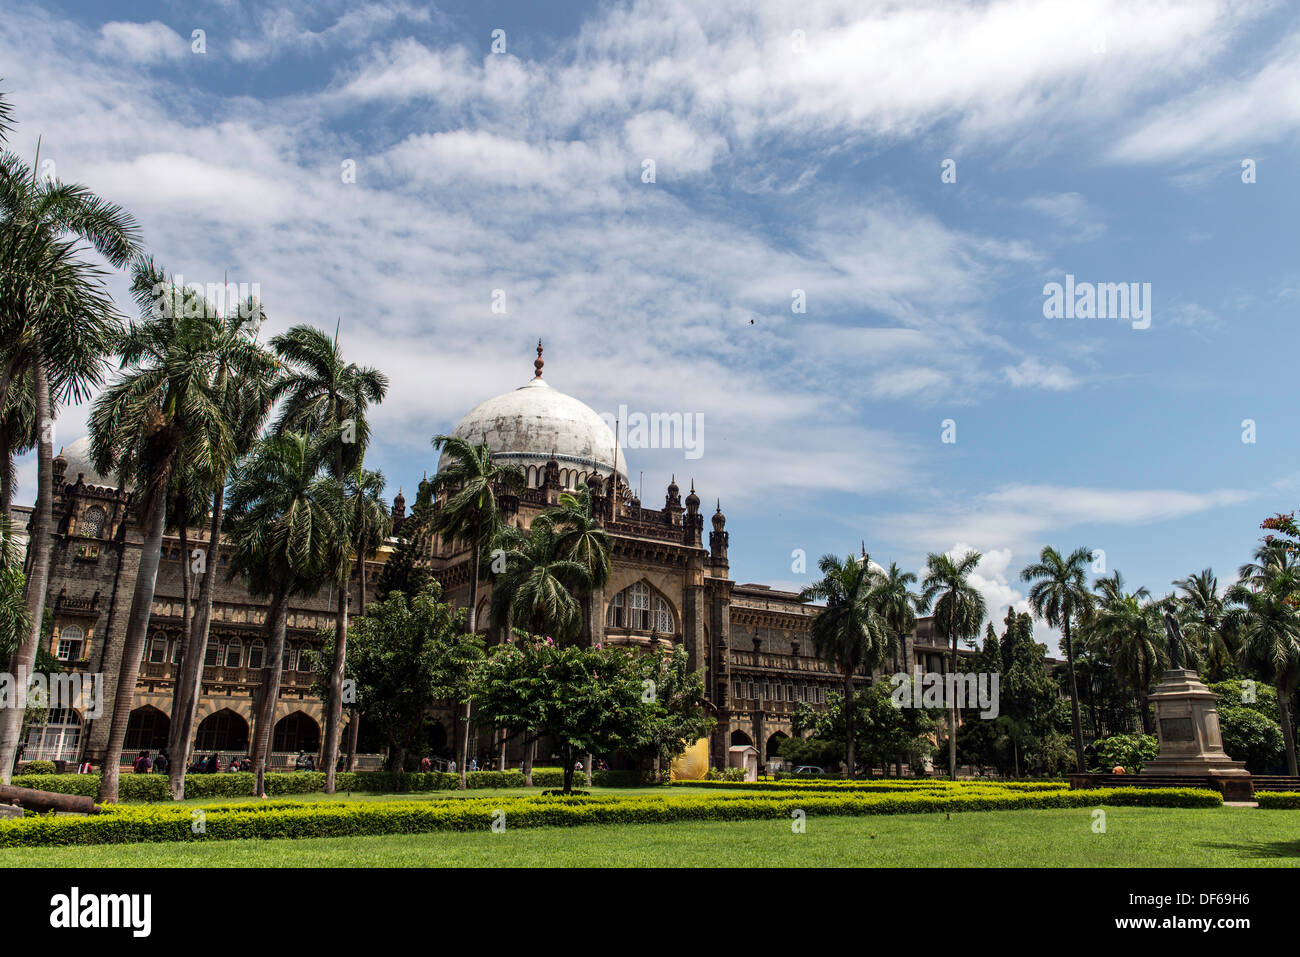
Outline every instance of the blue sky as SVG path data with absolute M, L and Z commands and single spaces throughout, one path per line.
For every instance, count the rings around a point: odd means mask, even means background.
M 85 183 L 139 215 L 151 253 L 188 282 L 258 282 L 274 331 L 296 322 L 340 323 L 348 356 L 385 368 L 394 385 L 375 417 L 374 463 L 408 492 L 435 460 L 428 440 L 481 400 L 527 381 L 537 337 L 546 339 L 547 380 L 596 408 L 703 415 L 704 452 L 628 450 L 633 481 L 644 471 L 646 504 L 657 504 L 670 475 L 724 502 L 736 579 L 798 586 L 791 552 L 853 551 L 864 537 L 874 558 L 919 569 L 928 551 L 975 548 L 986 554 L 978 579 L 996 615 L 1024 598 L 1017 571 L 1045 544 L 1104 549 L 1106 566 L 1160 595 L 1174 578 L 1213 565 L 1224 584 L 1250 555 L 1262 517 L 1298 504 L 1290 362 L 1300 283 L 1294 225 L 1300 217 L 1300 16 L 1285 4 L 1181 3 L 632 3 L 312 4 L 47 2 L 39 6 L 0 1 L 0 73 L 19 113 L 12 149 L 54 161 L 57 176 Z M 1151 328 L 1113 319 L 1045 319 L 1044 286 L 1071 274 L 1083 282 L 1151 284 Z M 84 433 L 85 407 L 63 412 L 60 443 Z M 23 463 L 20 500 L 30 500 L 34 467 Z M 506 291 L 506 315 L 490 311 L 493 289 Z M 807 312 L 791 312 L 793 290 L 804 290 Z M 956 422 L 956 443 L 941 442 L 945 419 Z M 956 162 L 956 182 L 941 181 L 944 160 Z M 655 160 L 655 183 L 641 181 L 644 160 Z M 1242 442 L 1244 419 L 1255 422 L 1256 442 Z M 492 52 L 493 30 L 504 30 L 505 52 Z

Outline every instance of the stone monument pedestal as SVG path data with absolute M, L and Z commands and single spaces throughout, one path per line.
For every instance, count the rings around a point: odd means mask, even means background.
M 1165 672 L 1160 683 L 1150 696 L 1155 713 L 1159 743 L 1159 756 L 1146 764 L 1140 777 L 1196 777 L 1210 780 L 1223 794 L 1225 800 L 1252 800 L 1254 791 L 1251 776 L 1242 762 L 1232 760 L 1223 750 L 1217 710 L 1217 697 L 1202 683 L 1194 669 L 1172 669 Z

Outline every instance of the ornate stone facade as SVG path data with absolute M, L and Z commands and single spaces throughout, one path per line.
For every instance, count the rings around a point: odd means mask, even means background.
M 791 716 L 799 702 L 823 705 L 828 691 L 843 689 L 843 677 L 814 654 L 809 628 L 817 609 L 767 585 L 735 583 L 730 577 L 730 534 L 718 499 L 705 537 L 705 514 L 693 485 L 684 499 L 674 478 L 659 509 L 644 508 L 628 488 L 626 464 L 608 433 L 609 455 L 589 459 L 528 446 L 531 439 L 583 449 L 584 456 L 606 440 L 598 416 L 580 414 L 578 401 L 541 386 L 540 349 L 536 378 L 525 387 L 476 407 L 491 409 L 493 451 L 525 465 L 530 487 L 502 498 L 508 521 L 524 529 L 564 491 L 588 487 L 614 544 L 609 582 L 590 600 L 583 640 L 642 647 L 658 642 L 685 643 L 693 666 L 705 670 L 708 703 L 718 722 L 710 744 L 710 764 L 725 767 L 732 745 L 753 745 L 764 765 L 775 759 L 778 742 L 792 733 Z M 132 491 L 115 489 L 88 466 L 83 439 L 55 460 L 55 545 L 48 596 L 55 620 L 50 647 L 73 670 L 103 674 L 108 701 L 115 697 L 121 650 L 142 542 Z M 249 595 L 240 582 L 219 573 L 197 723 L 197 752 L 245 753 L 264 654 L 259 635 L 266 603 Z M 165 746 L 181 627 L 182 577 L 191 568 L 173 529 L 166 537 L 147 643 L 136 687 L 126 753 Z M 336 596 L 327 588 L 312 599 L 291 599 L 287 647 L 272 748 L 280 764 L 299 750 L 319 750 L 324 706 L 311 692 L 312 675 L 300 667 L 301 651 L 318 643 L 318 629 L 330 626 Z M 30 735 L 24 759 L 99 760 L 106 750 L 111 706 L 99 718 L 59 715 L 59 725 Z M 469 599 L 469 553 L 435 540 L 430 561 L 450 600 L 463 606 Z M 930 622 L 924 618 L 906 642 L 900 660 L 930 671 L 944 671 L 944 649 L 930 639 Z M 447 709 L 439 712 L 446 742 L 454 741 L 456 716 Z M 390 549 L 383 549 L 367 570 L 372 589 Z M 206 550 L 206 528 L 191 530 L 189 549 Z M 491 581 L 480 587 L 479 621 L 486 620 Z M 490 757 L 490 737 L 478 735 L 475 753 Z M 392 504 L 397 525 L 406 513 L 401 491 Z M 559 422 L 545 419 L 553 407 L 565 413 Z

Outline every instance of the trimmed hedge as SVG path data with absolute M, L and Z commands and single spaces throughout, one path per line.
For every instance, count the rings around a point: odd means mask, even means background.
M 995 790 L 1018 792 L 1054 792 L 1069 789 L 1068 783 L 1061 781 L 963 781 L 894 779 L 860 780 L 787 779 L 777 781 L 739 782 L 711 780 L 685 781 L 674 782 L 673 787 L 706 788 L 725 790 L 736 790 L 790 792 L 818 791 L 830 793 L 854 792 L 877 793 L 968 793 Z
M 340 772 L 336 774 L 336 793 L 409 793 L 459 789 L 460 775 L 442 772 L 404 773 L 375 771 L 371 772 Z M 245 772 L 186 775 L 186 798 L 241 797 L 253 794 L 254 774 Z M 93 797 L 98 794 L 100 774 L 16 775 L 12 785 L 47 791 Z M 167 775 L 127 773 L 119 778 L 119 799 L 123 801 L 161 802 L 170 800 Z M 294 771 L 265 774 L 266 793 L 272 796 L 322 792 L 325 780 L 325 772 Z M 524 773 L 517 771 L 479 771 L 467 773 L 467 788 L 472 789 L 524 788 Z M 638 771 L 598 771 L 593 773 L 593 784 L 608 787 L 640 786 L 643 777 Z M 534 769 L 533 786 L 538 789 L 563 787 L 563 772 L 552 769 Z M 585 782 L 585 776 L 575 775 L 575 784 Z
M 1258 791 L 1255 795 L 1259 808 L 1264 809 L 1300 810 L 1300 792 L 1280 792 Z
M 1009 791 L 948 795 L 927 793 L 867 795 L 853 794 L 748 795 L 719 801 L 716 796 L 682 797 L 517 797 L 503 802 L 486 797 L 417 802 L 261 802 L 196 809 L 175 806 L 145 807 L 114 807 L 100 815 L 27 818 L 0 823 L 0 847 L 359 836 L 487 829 L 501 812 L 508 828 L 597 824 L 629 824 L 770 819 L 789 819 L 796 810 L 809 815 L 862 815 L 1092 807 L 1100 805 L 1197 808 L 1222 806 L 1218 792 L 1193 789 L 1114 788 L 1043 793 Z

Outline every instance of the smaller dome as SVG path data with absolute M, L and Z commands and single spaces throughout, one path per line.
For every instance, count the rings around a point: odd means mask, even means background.
M 85 485 L 118 488 L 116 478 L 102 476 L 95 469 L 92 463 L 89 436 L 83 436 L 66 447 L 61 453 L 66 462 L 65 481 L 74 485 L 80 475 Z M 125 487 L 128 492 L 134 488 L 134 482 L 128 482 Z
M 687 507 L 694 510 L 698 509 L 700 502 L 700 500 L 695 490 L 693 481 L 692 479 L 690 491 L 686 499 L 686 503 Z

